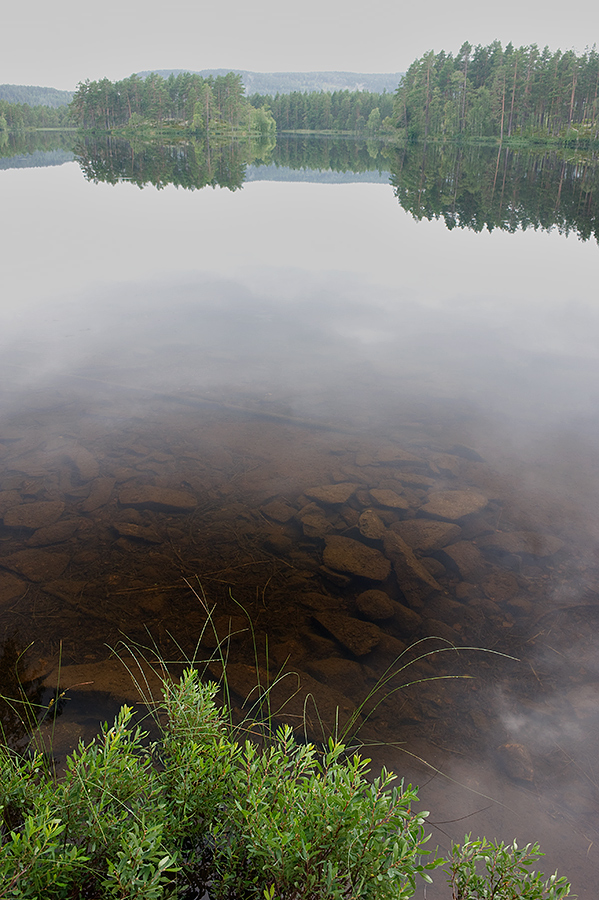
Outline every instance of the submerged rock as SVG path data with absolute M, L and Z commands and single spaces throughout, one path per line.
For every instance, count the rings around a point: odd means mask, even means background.
M 29 580 L 35 582 L 51 581 L 59 578 L 66 568 L 70 560 L 69 554 L 61 553 L 53 553 L 36 549 L 27 549 L 12 554 L 0 560 L 0 565 L 22 575 Z
M 391 564 L 379 550 L 368 547 L 353 539 L 340 536 L 331 535 L 326 537 L 323 558 L 324 565 L 328 568 L 377 581 L 384 581 L 390 573 Z
M 346 483 L 330 484 L 306 489 L 304 493 L 310 499 L 323 503 L 331 505 L 339 505 L 345 503 L 355 492 L 359 485 L 354 483 Z
M 515 780 L 530 782 L 534 781 L 534 769 L 531 756 L 529 750 L 522 744 L 509 742 L 502 745 L 498 748 L 497 752 L 500 765 L 509 777 Z
M 449 559 L 464 580 L 469 582 L 474 583 L 484 577 L 486 570 L 486 565 L 483 557 L 478 548 L 468 541 L 460 541 L 444 548 L 443 552 L 443 556 Z
M 186 512 L 196 508 L 197 502 L 194 496 L 185 492 L 171 489 L 152 486 L 141 486 L 137 487 L 124 487 L 119 493 L 119 503 L 123 506 L 130 506 L 134 508 L 146 508 L 160 510 Z
M 372 499 L 381 506 L 395 509 L 408 510 L 410 506 L 406 498 L 401 496 L 395 490 L 377 489 L 371 489 L 369 493 Z
M 338 729 L 342 732 L 345 726 L 357 717 L 356 705 L 342 693 L 299 670 L 286 673 L 274 681 L 266 670 L 244 663 L 227 662 L 226 676 L 229 689 L 240 698 L 245 708 L 257 714 L 258 708 L 267 709 L 267 699 L 263 696 L 268 686 L 268 708 L 274 720 L 288 722 L 299 734 L 306 734 L 310 740 L 321 741 Z M 218 681 L 222 676 L 222 667 L 212 663 L 209 668 L 210 676 Z
M 89 495 L 83 502 L 80 507 L 83 512 L 91 512 L 105 505 L 110 499 L 116 480 L 111 477 L 102 477 L 93 481 Z
M 515 597 L 519 590 L 519 585 L 517 579 L 512 573 L 500 571 L 498 572 L 493 572 L 489 577 L 485 579 L 482 585 L 484 592 L 488 599 L 493 601 L 502 602 L 510 600 Z
M 426 568 L 416 557 L 411 549 L 401 537 L 393 531 L 389 531 L 386 535 L 384 541 L 384 550 L 387 557 L 392 562 L 401 591 L 407 596 L 414 592 L 419 596 L 423 593 L 428 593 L 432 590 L 441 591 L 441 586 Z
M 120 536 L 137 540 L 148 543 L 157 544 L 161 543 L 162 539 L 153 528 L 129 522 L 117 523 L 112 526 Z
M 376 625 L 333 612 L 322 611 L 314 614 L 314 619 L 340 644 L 353 655 L 358 657 L 366 655 L 380 642 L 383 634 Z
M 5 572 L 0 572 L 0 606 L 10 604 L 24 595 L 28 587 L 27 583 L 18 578 L 12 574 Z
M 67 519 L 38 529 L 27 541 L 27 545 L 31 547 L 38 547 L 61 543 L 70 539 L 78 529 L 82 520 L 74 519 Z
M 333 526 L 323 511 L 316 503 L 312 502 L 301 509 L 297 516 L 298 519 L 301 523 L 304 534 L 307 538 L 321 539 L 334 530 Z
M 261 507 L 261 510 L 267 517 L 282 524 L 289 522 L 298 511 L 286 501 L 281 499 L 276 499 Z
M 364 592 L 359 595 L 356 600 L 356 606 L 361 615 L 372 621 L 386 620 L 393 617 L 396 605 L 384 591 L 373 589 Z
M 391 526 L 391 530 L 397 533 L 411 549 L 420 551 L 424 553 L 430 553 L 441 549 L 451 543 L 458 540 L 461 534 L 460 526 L 451 523 L 421 519 L 412 519 L 395 523 Z
M 9 527 L 36 529 L 52 524 L 57 521 L 64 510 L 65 503 L 58 501 L 36 501 L 13 506 L 4 513 L 4 524 Z
M 457 521 L 465 517 L 479 512 L 487 506 L 488 500 L 483 494 L 472 490 L 456 490 L 454 491 L 439 491 L 429 493 L 428 501 L 422 508 L 423 513 L 432 517 L 453 521 Z
M 486 550 L 495 550 L 516 555 L 523 554 L 541 558 L 550 556 L 558 552 L 564 545 L 562 541 L 552 536 L 528 531 L 516 531 L 512 532 L 500 532 L 480 538 L 477 543 L 480 548 Z
M 373 509 L 367 509 L 359 515 L 358 525 L 360 532 L 365 538 L 372 540 L 381 540 L 384 536 L 387 530 L 385 525 L 381 519 Z

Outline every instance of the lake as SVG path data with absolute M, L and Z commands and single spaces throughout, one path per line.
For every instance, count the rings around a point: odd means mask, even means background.
M 218 678 L 217 645 L 226 655 L 234 705 L 253 704 L 255 679 L 292 672 L 273 693 L 282 715 L 315 740 L 337 715 L 374 760 L 419 784 L 435 841 L 443 850 L 466 833 L 540 842 L 547 855 L 542 868 L 567 874 L 580 898 L 595 896 L 599 800 L 596 746 L 599 722 L 599 334 L 596 160 L 573 152 L 536 154 L 408 148 L 280 137 L 277 147 L 212 151 L 192 146 L 136 147 L 112 140 L 3 150 L 0 183 L 3 219 L 0 348 L 0 614 L 4 694 L 17 691 L 16 665 L 31 699 L 46 704 L 58 682 L 65 693 L 54 736 L 55 753 L 63 754 L 122 703 L 140 698 L 113 649 L 129 661 L 132 651 L 177 665 L 192 658 Z M 9 706 L 1 710 L 3 725 L 19 745 L 18 718 Z M 445 895 L 441 884 L 425 896 Z

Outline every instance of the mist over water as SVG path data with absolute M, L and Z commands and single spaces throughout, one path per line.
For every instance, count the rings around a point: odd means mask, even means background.
M 419 553 L 443 589 L 433 597 L 406 599 L 390 581 L 382 584 L 392 600 L 421 619 L 416 637 L 442 635 L 515 656 L 515 660 L 461 650 L 452 661 L 428 660 L 426 673 L 472 674 L 472 680 L 416 685 L 382 706 L 364 731 L 364 741 L 386 745 L 373 751 L 374 765 L 392 765 L 418 783 L 441 847 L 467 832 L 540 843 L 548 854 L 546 871 L 560 866 L 582 898 L 593 896 L 599 811 L 596 749 L 599 720 L 598 373 L 597 245 L 553 232 L 447 230 L 443 221 L 417 221 L 399 205 L 391 184 L 259 181 L 259 166 L 242 190 L 183 191 L 85 182 L 76 162 L 56 167 L 0 171 L 5 226 L 0 337 L 0 514 L 0 623 L 3 636 L 34 643 L 31 671 L 44 678 L 54 669 L 60 640 L 74 683 L 96 678 L 98 712 L 119 694 L 107 667 L 108 650 L 124 635 L 142 641 L 151 632 L 165 655 L 192 651 L 205 618 L 180 581 L 197 575 L 218 615 L 232 616 L 228 589 L 255 617 L 258 636 L 268 633 L 275 662 L 287 658 L 332 697 L 356 696 L 384 671 L 393 641 L 411 642 L 395 622 L 378 621 L 388 640 L 377 650 L 352 654 L 317 621 L 332 611 L 342 620 L 366 621 L 355 605 L 360 591 L 382 585 L 358 577 L 322 575 L 322 549 L 329 532 L 361 539 L 357 514 L 372 505 L 388 529 L 422 518 L 428 490 L 481 491 L 489 503 L 479 518 L 461 517 L 461 540 L 478 554 L 452 559 L 449 546 Z M 365 498 L 332 508 L 310 498 L 313 487 L 350 482 L 359 486 L 355 496 L 394 489 L 411 504 L 408 513 Z M 198 502 L 192 513 L 142 498 L 126 501 L 132 488 L 186 492 Z M 65 504 L 56 522 L 17 526 L 14 510 L 39 503 Z M 84 726 L 67 708 L 62 729 L 65 748 Z M 241 637 L 232 649 L 236 665 L 246 665 L 249 651 Z M 320 503 L 316 527 L 300 518 L 307 506 Z M 50 573 L 27 569 L 33 551 Z M 269 504 L 276 500 L 292 510 L 288 521 Z

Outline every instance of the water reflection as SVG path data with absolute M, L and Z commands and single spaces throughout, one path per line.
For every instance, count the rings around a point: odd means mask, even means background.
M 575 153 L 571 151 L 521 151 L 504 148 L 493 149 L 487 148 L 415 144 L 393 154 L 390 161 L 391 181 L 400 204 L 417 219 L 442 218 L 449 229 L 456 227 L 478 230 L 499 228 L 508 231 L 531 228 L 549 230 L 555 227 L 563 234 L 574 233 L 584 241 L 592 236 L 599 240 L 598 203 L 599 162 L 596 153 Z
M 421 638 L 432 651 L 450 643 L 458 648 L 414 663 L 388 686 L 419 681 L 382 702 L 360 731 L 363 740 L 403 745 L 478 793 L 456 796 L 438 775 L 429 785 L 441 839 L 470 830 L 541 841 L 571 877 L 593 869 L 599 805 L 592 757 L 598 721 L 595 621 L 599 607 L 596 349 L 599 330 L 593 291 L 597 248 L 546 234 L 449 232 L 439 222 L 413 222 L 385 185 L 247 184 L 243 192 L 144 191 L 85 182 L 76 167 L 6 174 L 7 216 L 31 238 L 26 248 L 12 235 L 0 340 L 2 383 L 0 402 L 0 625 L 34 643 L 35 664 L 53 688 L 61 640 L 63 677 L 80 699 L 89 680 L 101 697 L 136 699 L 107 651 L 126 635 L 175 661 L 193 653 L 208 661 L 218 639 L 204 624 L 212 605 L 218 638 L 226 638 L 237 705 L 256 680 L 250 616 L 265 678 L 267 666 L 295 669 L 329 720 L 335 705 L 348 717 L 403 648 Z M 489 805 L 480 795 L 504 802 L 464 823 L 443 824 Z M 22 266 L 33 247 L 45 255 L 43 272 Z M 408 757 L 386 747 L 384 757 L 403 770 Z M 24 179 L 38 190 L 35 207 L 28 210 Z M 471 644 L 502 652 L 510 657 L 466 651 Z M 421 683 L 440 674 L 476 677 Z M 323 161 L 347 151 L 319 148 Z M 58 740 L 65 724 L 73 703 L 57 723 Z M 66 216 L 55 219 L 60 190 Z M 309 734 L 317 736 L 318 721 L 312 713 Z
M 133 144 L 119 138 L 87 138 L 76 143 L 76 157 L 87 180 L 109 182 L 130 181 L 142 187 L 148 183 L 160 188 L 170 184 L 189 189 L 220 186 L 235 190 L 243 186 L 248 164 L 253 164 L 252 178 L 260 178 L 260 167 L 265 167 L 265 177 L 285 180 L 285 172 L 299 172 L 305 180 L 325 182 L 343 174 L 361 175 L 377 173 L 379 181 L 387 172 L 401 206 L 418 220 L 441 218 L 449 230 L 458 227 L 477 231 L 499 229 L 512 232 L 518 229 L 556 229 L 563 234 L 575 233 L 580 239 L 598 238 L 599 160 L 594 152 L 512 150 L 505 148 L 460 147 L 454 144 L 442 145 L 415 144 L 399 149 L 374 141 L 315 139 L 287 134 L 266 142 L 234 143 L 212 147 L 204 141 L 188 140 L 169 145 L 142 139 Z
M 148 184 L 160 189 L 169 184 L 191 190 L 201 189 L 207 186 L 227 188 L 231 190 L 238 190 L 243 184 L 248 163 L 269 157 L 274 147 L 275 137 L 262 140 L 211 145 L 207 140 L 186 139 L 172 144 L 166 144 L 140 139 L 132 144 L 124 139 L 99 137 L 95 138 L 87 137 L 78 141 L 75 147 L 75 156 L 86 179 L 96 182 L 102 181 L 112 184 L 128 180 L 141 188 Z

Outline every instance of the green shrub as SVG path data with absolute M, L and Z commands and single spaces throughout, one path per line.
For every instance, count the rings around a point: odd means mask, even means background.
M 525 900 L 561 900 L 570 894 L 570 886 L 565 877 L 558 878 L 557 873 L 546 879 L 544 875 L 530 870 L 543 855 L 537 843 L 520 848 L 515 840 L 510 846 L 503 843 L 494 844 L 486 839 L 472 841 L 467 834 L 463 845 L 453 844 L 451 857 L 446 868 L 450 874 L 449 882 L 452 888 L 452 900 Z
M 429 872 L 445 862 L 428 856 L 425 814 L 412 810 L 418 794 L 411 786 L 393 786 L 395 776 L 385 771 L 372 782 L 368 780 L 368 760 L 346 754 L 345 746 L 331 739 L 325 749 L 296 741 L 288 725 L 271 736 L 263 727 L 243 742 L 215 702 L 217 685 L 202 683 L 194 669 L 187 670 L 178 683 L 164 682 L 164 698 L 155 711 L 162 737 L 153 745 L 132 721 L 132 710 L 124 706 L 111 728 L 105 725 L 95 740 L 79 747 L 68 760 L 64 776 L 57 781 L 39 753 L 30 760 L 0 747 L 0 898 L 159 900 L 200 896 L 207 885 L 214 900 L 406 900 L 414 895 L 418 878 L 431 881 Z M 455 900 L 509 900 L 521 896 L 529 900 L 562 900 L 570 886 L 556 876 L 546 882 L 526 868 L 539 856 L 538 848 L 497 847 L 468 839 L 462 847 L 454 847 L 448 870 Z M 481 861 L 487 865 L 486 875 L 477 869 Z

